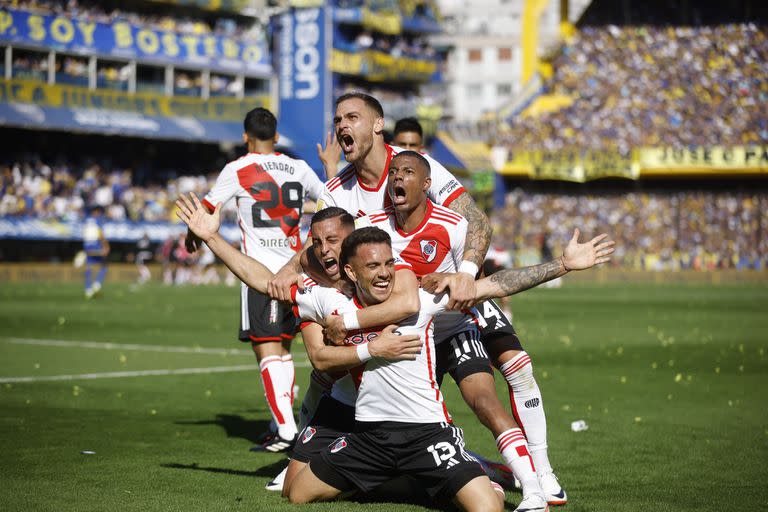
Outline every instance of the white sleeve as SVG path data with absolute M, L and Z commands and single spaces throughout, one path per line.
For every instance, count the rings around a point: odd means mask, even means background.
M 237 194 L 238 189 L 240 186 L 237 175 L 232 166 L 226 165 L 217 178 L 214 186 L 203 199 L 203 203 L 207 206 L 212 209 L 219 203 L 226 203 Z
M 452 237 L 450 250 L 457 269 L 463 260 L 465 244 L 468 227 L 468 221 L 462 217 L 458 225 L 454 228 Z
M 327 188 L 324 184 L 322 190 L 316 202 L 316 211 L 319 211 L 329 207 L 338 206 Z
M 306 193 L 311 200 L 317 201 L 323 193 L 325 189 L 324 183 L 319 178 L 312 168 L 304 161 L 300 161 L 301 163 L 300 167 L 303 169 L 304 175 L 302 180 Z
M 461 184 L 444 166 L 428 155 L 424 155 L 430 165 L 431 173 L 431 185 L 428 194 L 429 198 L 435 203 L 449 208 L 450 203 L 466 190 Z
M 364 227 L 368 227 L 372 226 L 372 223 L 370 219 L 369 215 L 365 215 L 356 219 L 355 220 L 355 229 L 358 229 Z
M 293 286 L 291 292 L 291 297 L 294 304 L 294 314 L 303 321 L 319 322 L 325 317 L 323 304 L 329 301 L 323 301 L 323 295 L 329 290 L 319 286 L 311 286 L 302 291 L 297 286 Z M 334 290 L 332 292 L 339 293 Z

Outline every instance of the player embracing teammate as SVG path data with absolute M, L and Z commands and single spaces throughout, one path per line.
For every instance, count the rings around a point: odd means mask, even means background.
M 355 408 L 358 431 L 362 425 L 370 435 L 342 437 L 329 449 L 331 454 L 349 453 L 352 458 L 340 463 L 325 450 L 292 478 L 289 496 L 297 502 L 329 498 L 351 487 L 366 491 L 375 482 L 355 480 L 354 475 L 366 470 L 358 464 L 374 451 L 389 449 L 376 444 L 377 428 L 391 434 L 403 424 L 438 422 L 428 408 L 442 407 L 441 423 L 450 421 L 436 382 L 445 372 L 452 375 L 468 404 L 495 436 L 500 453 L 522 483 L 524 496 L 518 511 L 546 511 L 548 503 L 564 504 L 567 497 L 552 473 L 546 454 L 546 427 L 541 400 L 527 354 L 520 347 L 510 323 L 489 301 L 480 305 L 481 316 L 471 308 L 479 300 L 516 293 L 577 268 L 585 268 L 608 260 L 613 245 L 600 237 L 579 245 L 577 231 L 568 246 L 572 256 L 520 271 L 503 271 L 476 284 L 475 277 L 491 241 L 488 221 L 465 190 L 445 168 L 427 156 L 386 145 L 383 138 L 383 113 L 378 101 L 368 95 L 353 93 L 338 98 L 334 124 L 335 136 L 350 165 L 326 184 L 317 203 L 319 208 L 341 209 L 388 234 L 385 241 L 377 235 L 359 245 L 393 245 L 397 254 L 436 296 L 419 290 L 420 307 L 415 319 L 430 317 L 421 337 L 423 351 L 417 357 L 429 378 L 418 384 L 401 381 L 402 386 L 434 396 L 425 410 L 400 414 L 370 414 L 370 392 L 360 394 L 366 378 L 377 380 L 380 364 L 360 370 Z M 345 274 L 355 283 L 355 293 L 361 304 L 378 308 L 389 298 L 401 277 L 395 278 L 387 257 L 354 252 L 326 258 L 316 246 L 307 254 L 298 253 L 273 277 L 274 268 L 250 282 L 243 268 L 258 265 L 247 261 L 236 266 L 211 247 L 238 276 L 281 301 L 299 303 L 298 312 L 306 319 L 325 324 L 328 336 L 347 343 L 361 332 L 372 332 L 362 316 L 365 309 L 329 307 L 324 300 L 301 307 L 296 284 L 305 287 L 309 280 L 301 275 L 309 253 L 327 270 Z M 496 398 L 488 352 L 494 364 L 502 370 L 509 385 L 513 410 L 517 410 L 516 393 L 525 394 L 527 403 L 536 403 L 537 415 L 509 415 Z M 452 450 L 440 441 L 431 445 L 436 465 L 446 462 L 449 470 L 460 461 L 473 462 L 460 441 Z M 411 398 L 397 392 L 397 385 L 388 396 L 374 396 L 395 411 L 409 410 Z M 475 487 L 477 503 L 491 510 L 497 507 L 483 484 Z M 482 510 L 460 495 L 461 486 L 453 489 L 459 504 L 466 510 Z M 371 355 L 357 347 L 352 363 L 368 363 Z M 431 478 L 421 465 L 412 472 L 427 483 Z M 317 430 L 311 424 L 301 438 L 311 438 Z M 530 442 L 538 434 L 537 451 L 527 449 Z M 437 487 L 443 489 L 446 474 L 441 474 Z M 391 366 L 405 368 L 407 363 L 398 361 Z M 309 292 L 310 296 L 325 296 L 326 292 Z M 441 291 L 450 291 L 450 298 L 442 298 Z M 397 323 L 406 326 L 410 316 Z M 545 470 L 537 476 L 535 466 Z M 380 420 L 387 425 L 369 425 Z M 408 447 L 404 437 L 399 447 Z
M 540 484 L 545 500 L 553 504 L 563 504 L 568 500 L 557 480 L 548 459 L 546 440 L 546 423 L 541 395 L 533 374 L 530 358 L 523 350 L 508 318 L 490 302 L 480 305 L 481 344 L 454 340 L 459 348 L 467 347 L 480 358 L 489 348 L 494 363 L 504 375 L 510 390 L 510 401 L 517 420 L 513 420 L 499 407 L 495 392 L 488 388 L 488 377 L 476 376 L 462 390 L 462 394 L 479 418 L 497 437 L 497 446 L 509 465 L 516 458 L 518 441 L 527 441 L 534 467 L 539 469 L 538 482 L 528 479 L 529 488 L 535 493 Z M 327 183 L 318 203 L 319 209 L 329 206 L 341 207 L 357 218 L 392 205 L 393 200 L 385 186 L 392 158 L 402 149 L 385 144 L 383 130 L 383 110 L 376 98 L 360 93 L 350 93 L 337 98 L 334 119 L 334 133 L 349 165 Z M 470 306 L 474 293 L 474 279 L 489 247 L 491 230 L 487 217 L 479 210 L 470 196 L 450 173 L 435 160 L 425 156 L 430 168 L 430 183 L 425 194 L 447 219 L 458 214 L 467 220 L 466 233 L 461 254 L 454 248 L 453 259 L 457 272 L 447 284 L 451 298 L 447 309 L 461 310 Z M 296 256 L 270 284 L 270 295 L 287 300 L 289 286 L 295 282 L 301 269 Z M 344 326 L 351 329 L 357 328 L 352 317 L 346 317 Z M 465 375 L 457 374 L 455 378 L 461 388 Z M 428 243 L 423 249 L 424 255 L 432 249 Z M 459 361 L 467 353 L 456 356 Z M 536 404 L 526 408 L 524 403 Z

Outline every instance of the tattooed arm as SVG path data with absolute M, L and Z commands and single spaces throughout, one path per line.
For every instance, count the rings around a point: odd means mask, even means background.
M 468 222 L 467 234 L 464 249 L 463 261 L 469 261 L 481 268 L 489 247 L 492 231 L 488 217 L 480 210 L 468 192 L 462 192 L 455 200 L 450 203 L 449 208 L 462 215 Z
M 517 269 L 505 269 L 477 282 L 477 300 L 503 297 L 524 291 L 543 283 L 564 275 L 570 271 L 587 269 L 600 264 L 610 261 L 610 256 L 614 251 L 614 241 L 604 241 L 608 234 L 602 234 L 585 243 L 578 242 L 580 232 L 575 228 L 573 236 L 566 247 L 562 256 L 554 260 L 538 265 Z
M 578 243 L 580 231 L 575 229 L 573 236 L 566 247 L 562 256 L 554 260 L 538 265 L 517 269 L 505 269 L 476 282 L 476 292 L 472 302 L 476 303 L 487 299 L 498 298 L 521 292 L 538 285 L 564 275 L 570 271 L 583 270 L 610 261 L 615 242 L 606 239 L 608 235 L 602 234 L 585 243 Z M 427 291 L 434 294 L 439 294 L 456 285 L 457 274 L 439 273 L 433 273 L 422 278 L 422 287 Z
M 563 263 L 563 257 L 538 265 L 517 269 L 505 269 L 490 276 L 477 281 L 476 301 L 480 301 L 507 296 L 521 292 L 566 274 L 568 270 Z
M 457 198 L 450 203 L 449 208 L 462 215 L 468 223 L 462 259 L 459 271 L 450 290 L 450 298 L 447 309 L 460 310 L 470 306 L 475 296 L 475 284 L 474 280 L 483 262 L 490 243 L 491 234 L 492 230 L 487 216 L 479 209 L 469 193 L 463 191 Z

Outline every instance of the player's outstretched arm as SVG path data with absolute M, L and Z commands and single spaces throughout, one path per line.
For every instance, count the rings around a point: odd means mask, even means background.
M 468 192 L 464 191 L 450 203 L 449 208 L 462 215 L 468 223 L 460 272 L 450 291 L 450 301 L 447 305 L 448 309 L 464 309 L 470 305 L 475 295 L 475 277 L 484 260 L 489 247 L 492 231 L 489 219 L 479 208 Z
M 573 236 L 566 247 L 563 256 L 554 260 L 538 265 L 517 269 L 505 269 L 478 281 L 476 302 L 493 298 L 498 298 L 521 292 L 566 274 L 571 271 L 584 270 L 609 261 L 614 250 L 615 241 L 607 240 L 608 234 L 601 234 L 584 243 L 577 242 L 580 234 L 579 229 L 575 229 Z
M 372 358 L 379 358 L 391 361 L 410 360 L 415 360 L 421 350 L 421 342 L 418 335 L 401 335 L 394 333 L 395 326 L 391 325 L 384 329 L 381 334 L 367 344 L 352 346 L 343 346 L 325 345 L 322 326 L 316 323 L 311 323 L 302 327 L 302 336 L 310 361 L 315 369 L 319 371 L 342 371 L 358 366 Z
M 395 324 L 419 311 L 420 307 L 418 279 L 412 270 L 406 269 L 401 269 L 396 271 L 393 291 L 389 298 L 384 302 L 342 315 L 331 315 L 325 318 L 326 327 L 325 334 L 327 339 L 337 344 L 342 342 L 346 336 L 348 331 L 390 324 Z
M 204 241 L 215 255 L 219 257 L 230 270 L 245 284 L 261 293 L 266 293 L 268 284 L 273 275 L 267 268 L 257 261 L 245 255 L 230 245 L 218 232 L 222 203 L 217 204 L 213 213 L 208 213 L 194 193 L 189 193 L 189 197 L 181 195 L 175 204 L 178 208 L 177 215 L 188 227 L 190 231 Z
M 325 147 L 322 147 L 320 143 L 317 144 L 317 152 L 325 171 L 327 180 L 329 180 L 336 176 L 338 172 L 338 164 L 341 158 L 341 147 L 334 133 L 329 131 L 326 138 Z

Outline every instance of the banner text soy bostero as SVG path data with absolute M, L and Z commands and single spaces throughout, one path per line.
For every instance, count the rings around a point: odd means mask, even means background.
M 271 71 L 265 41 L 245 42 L 229 38 L 210 35 L 193 35 L 157 30 L 122 22 L 106 24 L 54 15 L 41 15 L 10 9 L 0 10 L 0 42 L 93 55 L 202 67 L 223 71 L 263 74 Z

